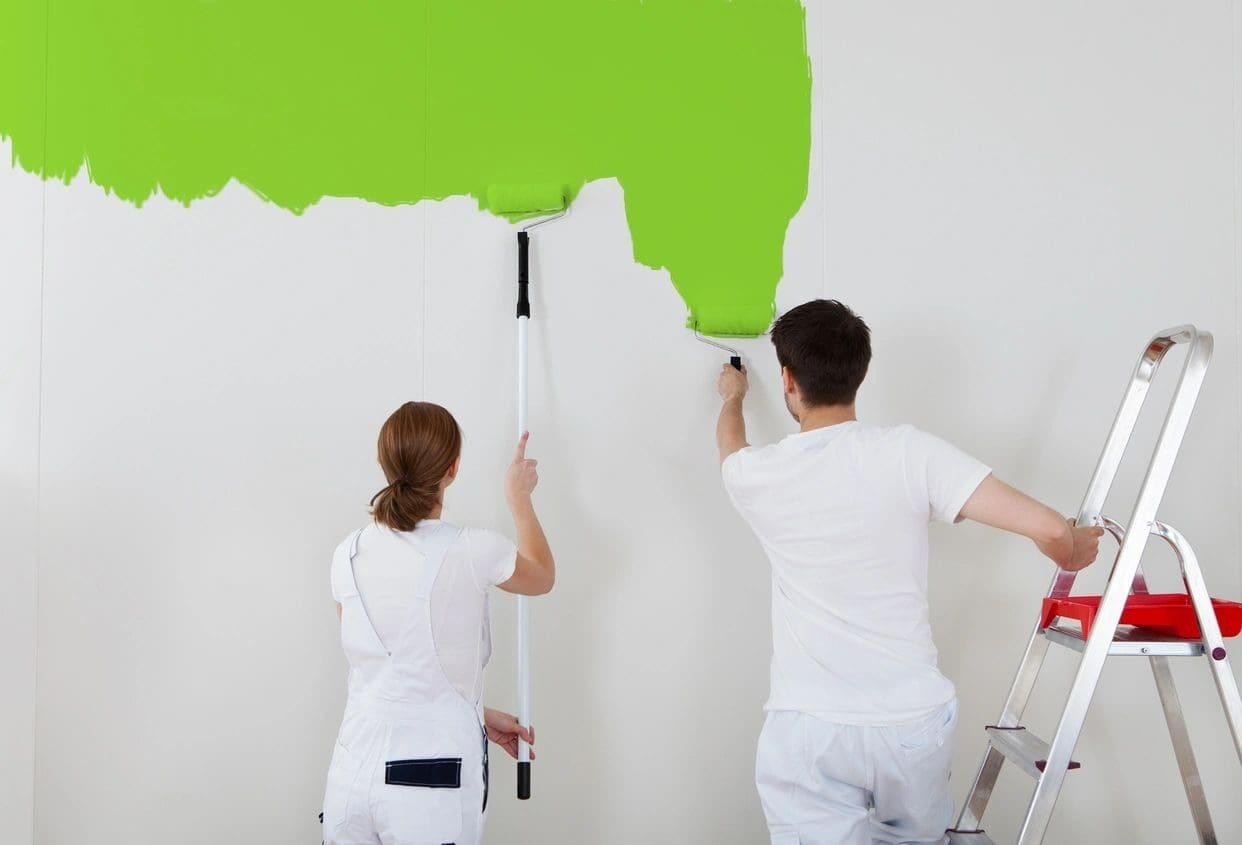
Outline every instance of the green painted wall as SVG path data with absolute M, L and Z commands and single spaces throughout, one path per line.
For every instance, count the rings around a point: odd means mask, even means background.
M 461 194 L 483 199 L 489 183 L 560 182 L 574 195 L 587 180 L 616 177 L 623 188 L 636 262 L 668 270 L 677 289 L 703 327 L 719 334 L 758 334 L 766 328 L 779 279 L 786 228 L 807 194 L 812 86 L 800 0 L 304 0 L 295 4 L 255 0 L 0 0 L 0 136 L 11 138 L 16 165 L 47 178 L 69 180 L 85 166 L 90 180 L 123 200 L 140 204 L 157 191 L 184 203 L 211 196 L 234 178 L 267 200 L 298 214 L 324 196 L 357 197 L 387 206 Z

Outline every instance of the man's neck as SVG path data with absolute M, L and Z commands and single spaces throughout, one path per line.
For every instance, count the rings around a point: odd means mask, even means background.
M 852 404 L 846 405 L 817 406 L 804 411 L 800 418 L 800 431 L 805 432 L 835 425 L 845 422 L 857 420 L 855 406 Z

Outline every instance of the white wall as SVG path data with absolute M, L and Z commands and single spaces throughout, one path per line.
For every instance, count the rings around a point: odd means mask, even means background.
M 19 678 L 32 676 L 34 561 L 30 450 L 41 435 L 36 842 L 40 843 L 313 842 L 323 777 L 344 686 L 325 574 L 332 546 L 359 521 L 380 476 L 372 463 L 374 435 L 387 412 L 406 397 L 444 402 L 467 431 L 464 473 L 448 499 L 453 519 L 504 526 L 499 480 L 513 432 L 511 233 L 461 199 L 394 210 L 333 199 L 295 218 L 234 187 L 187 210 L 159 199 L 136 211 L 83 182 L 47 186 L 42 425 L 37 415 L 39 183 L 0 167 L 0 217 L 22 235 L 0 242 L 4 279 L 5 359 L 21 361 L 5 440 L 4 495 L 13 497 L 16 592 L 6 596 L 4 657 Z M 1013 481 L 1067 511 L 1074 511 L 1131 364 L 1151 331 L 1188 320 L 1216 332 L 1217 356 L 1163 514 L 1195 542 L 1215 593 L 1239 597 L 1239 326 L 1234 187 L 1233 21 L 1228 3 L 1148 3 L 988 4 L 815 3 L 808 11 L 817 101 L 810 198 L 790 229 L 779 308 L 823 294 L 854 304 L 875 330 L 876 362 L 860 410 L 875 421 L 912 421 L 966 446 Z M 515 802 L 511 767 L 497 759 L 489 841 L 755 843 L 764 830 L 750 774 L 766 685 L 768 582 L 759 550 L 718 489 L 712 441 L 716 355 L 680 328 L 681 306 L 665 275 L 632 265 L 618 186 L 588 185 L 570 217 L 537 234 L 532 447 L 544 473 L 539 503 L 562 564 L 558 590 L 535 604 L 536 799 Z M 935 533 L 933 605 L 943 664 L 963 699 L 955 782 L 964 793 L 1050 573 L 1024 543 L 967 525 Z M 1048 842 L 1186 842 L 1189 820 L 1145 666 L 1110 666 Z M 1222 842 L 1242 838 L 1241 780 L 1204 666 L 1178 671 Z M 750 416 L 752 441 L 788 432 L 768 341 L 744 342 L 756 378 Z M 490 701 L 513 705 L 512 602 L 498 601 Z M 987 821 L 999 841 L 1012 832 L 1027 790 L 1016 777 L 1003 779 Z M 1073 664 L 1055 654 L 1032 720 L 1046 731 Z M 0 771 L 29 815 L 29 733 L 11 730 L 19 754 Z M 31 693 L 3 701 L 5 732 L 29 722 Z

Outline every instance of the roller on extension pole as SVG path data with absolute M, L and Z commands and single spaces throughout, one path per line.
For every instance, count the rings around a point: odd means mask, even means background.
M 528 343 L 531 312 L 529 292 L 530 277 L 529 268 L 530 231 L 543 224 L 564 217 L 568 212 L 568 201 L 564 187 L 553 185 L 499 185 L 488 188 L 486 206 L 492 212 L 515 221 L 540 218 L 526 224 L 517 233 L 517 297 L 516 310 L 517 332 L 517 434 L 519 438 L 528 431 Z M 530 683 L 530 608 L 528 596 L 518 596 L 518 722 L 528 729 L 531 724 Z M 517 771 L 517 798 L 528 800 L 531 794 L 531 766 L 529 745 L 519 737 Z

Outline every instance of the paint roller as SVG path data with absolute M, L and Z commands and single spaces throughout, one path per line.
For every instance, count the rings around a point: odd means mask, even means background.
M 518 403 L 517 426 L 519 439 L 528 429 L 528 325 L 531 314 L 529 294 L 529 268 L 530 230 L 568 214 L 569 196 L 563 186 L 546 184 L 521 185 L 494 185 L 487 190 L 484 206 L 492 212 L 513 222 L 541 218 L 524 226 L 517 234 L 518 258 L 517 275 Z M 518 596 L 518 722 L 527 729 L 531 725 L 530 702 L 530 612 L 528 596 Z M 517 770 L 517 797 L 522 800 L 530 799 L 531 791 L 531 767 L 529 746 L 519 738 Z
M 563 186 L 551 184 L 503 184 L 490 186 L 486 192 L 485 205 L 487 209 L 500 216 L 506 217 L 513 221 L 548 215 L 560 214 L 567 209 L 568 199 Z
M 710 335 L 717 338 L 756 337 L 767 332 L 772 320 L 773 312 L 770 308 L 765 315 L 757 314 L 755 308 L 747 308 L 724 306 L 712 306 L 691 312 L 687 320 L 687 326 L 693 329 L 697 340 L 730 354 L 730 364 L 737 369 L 742 369 L 741 355 L 738 350 L 705 336 Z
M 485 206 L 489 210 L 514 222 L 539 217 L 545 218 L 525 226 L 517 233 L 518 255 L 518 285 L 517 318 L 530 318 L 529 287 L 529 232 L 538 226 L 565 216 L 568 212 L 568 198 L 563 186 L 550 184 L 502 184 L 489 187 L 486 194 Z M 520 425 L 525 423 L 525 399 L 520 399 Z M 523 386 L 525 379 L 525 369 L 519 375 Z M 523 328 L 519 324 L 519 333 L 524 335 Z M 520 428 L 519 437 L 526 429 Z
M 693 327 L 696 339 L 703 343 L 724 351 L 730 354 L 730 364 L 736 369 L 740 371 L 742 368 L 742 362 L 740 351 L 724 344 L 704 336 L 699 329 L 697 322 L 694 322 Z

